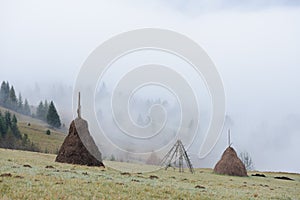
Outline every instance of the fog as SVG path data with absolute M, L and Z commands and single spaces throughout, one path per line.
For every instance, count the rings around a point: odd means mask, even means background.
M 71 1 L 8 1 L 2 0 L 0 4 L 0 80 L 9 81 L 23 97 L 29 99 L 30 104 L 37 105 L 39 101 L 43 99 L 54 100 L 65 124 L 69 124 L 72 117 L 72 95 L 74 83 L 84 61 L 93 50 L 103 42 L 117 34 L 134 29 L 149 27 L 168 29 L 184 34 L 201 45 L 214 62 L 223 81 L 226 97 L 226 120 L 223 132 L 216 146 L 206 160 L 197 160 L 194 155 L 197 147 L 190 148 L 196 166 L 205 167 L 212 167 L 220 157 L 227 144 L 226 131 L 231 127 L 233 147 L 239 152 L 245 151 L 249 152 L 257 170 L 300 172 L 300 160 L 298 159 L 300 151 L 300 81 L 299 77 L 300 71 L 299 47 L 300 43 L 300 4 L 295 1 L 280 0 L 270 1 L 252 1 L 248 3 L 233 0 L 229 1 L 218 0 L 214 1 L 179 0 L 153 1 Z

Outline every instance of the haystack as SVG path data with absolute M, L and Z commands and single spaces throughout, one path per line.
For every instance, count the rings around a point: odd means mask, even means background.
M 222 156 L 220 161 L 215 165 L 214 172 L 220 174 L 235 176 L 247 176 L 247 172 L 245 166 L 241 160 L 238 157 L 235 151 L 232 147 L 229 146 L 224 152 Z
M 77 118 L 71 122 L 68 135 L 65 139 L 59 151 L 55 161 L 58 162 L 66 163 L 83 165 L 92 166 L 104 166 L 102 159 L 101 153 L 95 143 L 88 130 L 88 125 L 87 121 L 80 118 Z M 88 148 L 87 150 L 86 145 Z

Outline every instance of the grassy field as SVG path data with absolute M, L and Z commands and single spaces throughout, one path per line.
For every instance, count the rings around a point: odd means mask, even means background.
M 181 173 L 172 169 L 155 171 L 150 173 L 137 174 L 121 173 L 112 169 L 64 164 L 54 162 L 55 155 L 0 149 L 0 199 L 300 199 L 300 174 L 264 173 L 267 177 L 233 177 L 214 174 L 211 169 L 196 169 L 196 174 L 191 174 L 187 172 Z M 274 179 L 273 176 L 287 176 L 294 179 L 294 181 L 280 180 Z M 127 163 L 119 163 L 106 161 L 105 164 L 123 165 L 126 167 Z M 250 175 L 257 172 L 251 172 Z
M 2 107 L 0 107 L 0 111 L 3 113 L 8 110 L 10 113 L 15 114 L 18 120 L 18 125 L 19 129 L 22 134 L 27 134 L 30 141 L 37 145 L 40 149 L 43 152 L 56 153 L 60 147 L 63 142 L 65 137 L 66 137 L 66 130 L 58 129 L 58 130 L 51 128 L 44 122 L 40 120 L 27 116 L 20 114 Z M 46 132 L 48 129 L 51 131 L 51 135 L 47 135 Z M 27 125 L 30 123 L 30 126 Z
M 51 129 L 44 125 L 31 123 L 29 127 L 27 122 L 19 122 L 18 125 L 21 133 L 23 134 L 27 134 L 31 142 L 32 142 L 38 146 L 42 152 L 56 153 L 60 147 L 63 142 L 65 137 L 67 135 L 63 133 L 56 130 Z M 46 130 L 50 129 L 51 134 L 49 135 L 46 134 Z

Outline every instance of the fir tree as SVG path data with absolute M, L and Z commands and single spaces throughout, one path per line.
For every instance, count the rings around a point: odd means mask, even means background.
M 7 132 L 5 136 L 5 142 L 4 147 L 6 148 L 13 149 L 15 146 L 16 140 L 12 132 L 11 128 L 8 128 Z
M 22 98 L 21 93 L 19 93 L 18 100 L 18 106 L 17 110 L 19 113 L 23 113 L 23 102 Z
M 49 105 L 47 100 L 46 99 L 44 103 L 45 115 L 45 119 L 46 119 L 49 108 Z
M 28 115 L 32 114 L 31 113 L 28 101 L 29 100 L 25 99 L 24 107 L 23 114 Z
M 13 117 L 11 121 L 11 129 L 13 134 L 17 139 L 21 139 L 21 134 L 18 128 L 17 123 L 17 119 L 15 115 L 13 115 Z
M 1 85 L 0 94 L 0 105 L 2 105 L 3 107 L 4 101 L 5 91 L 6 83 L 3 81 Z
M 6 127 L 6 132 L 8 128 L 11 127 L 11 113 L 7 111 L 6 111 L 4 116 L 4 120 Z
M 5 128 L 4 119 L 0 110 L 0 140 L 2 136 L 3 137 L 5 133 Z
M 47 117 L 47 123 L 52 126 L 58 128 L 61 126 L 60 118 L 54 105 L 53 101 L 51 101 L 49 107 Z
M 7 107 L 7 106 L 9 99 L 9 85 L 8 81 L 7 83 L 3 81 L 1 85 L 0 94 L 0 105 L 5 106 L 3 107 Z
M 36 113 L 36 117 L 42 120 L 45 120 L 45 109 L 42 101 L 40 101 L 39 105 L 38 105 Z
M 9 91 L 9 102 L 8 107 L 12 109 L 12 110 L 16 110 L 17 108 L 17 103 L 18 105 L 17 99 L 14 88 L 12 85 L 11 88 Z
M 41 100 L 37 108 L 36 115 L 37 118 L 43 120 L 43 121 L 47 121 L 47 117 L 49 106 L 47 100 L 45 100 L 44 104 Z

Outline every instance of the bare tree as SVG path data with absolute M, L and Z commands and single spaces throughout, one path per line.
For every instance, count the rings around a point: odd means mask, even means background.
M 248 152 L 244 151 L 245 152 L 241 152 L 239 156 L 241 160 L 244 164 L 248 172 L 248 170 L 253 170 L 254 168 L 254 164 L 250 155 Z

